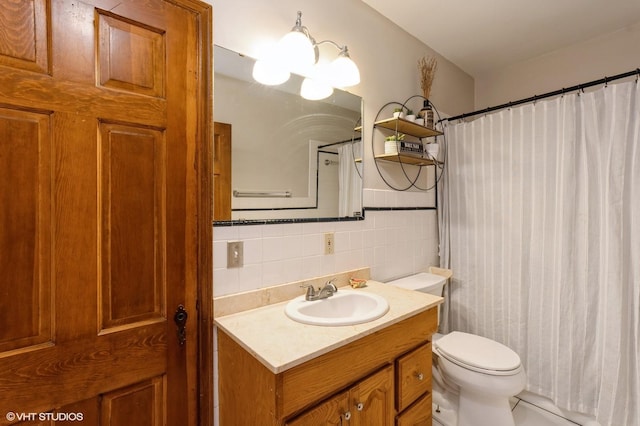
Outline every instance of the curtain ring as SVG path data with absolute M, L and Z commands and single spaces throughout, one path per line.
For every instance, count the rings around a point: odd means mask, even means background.
M 608 86 L 608 77 L 606 76 L 604 77 L 605 85 L 604 87 L 607 88 Z

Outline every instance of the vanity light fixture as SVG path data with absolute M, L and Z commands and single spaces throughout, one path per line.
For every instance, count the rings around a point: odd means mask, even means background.
M 316 42 L 306 27 L 302 25 L 301 20 L 302 13 L 298 11 L 295 25 L 290 32 L 286 34 L 266 56 L 256 61 L 253 71 L 253 76 L 256 81 L 266 85 L 278 85 L 287 81 L 291 72 L 302 75 L 305 79 L 302 84 L 300 93 L 305 99 L 318 100 L 330 96 L 333 92 L 333 88 L 343 88 L 356 85 L 360 82 L 360 75 L 358 67 L 350 57 L 348 48 L 330 40 Z M 319 46 L 326 43 L 331 44 L 340 51 L 336 59 L 326 64 L 319 64 Z

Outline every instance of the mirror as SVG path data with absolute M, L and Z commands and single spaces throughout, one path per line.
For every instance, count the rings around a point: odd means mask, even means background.
M 217 224 L 294 219 L 305 220 L 362 218 L 362 148 L 361 133 L 354 128 L 361 126 L 362 99 L 350 93 L 336 89 L 330 97 L 317 101 L 306 100 L 299 95 L 302 78 L 293 74 L 287 82 L 279 86 L 265 86 L 252 79 L 253 59 L 215 45 L 214 50 L 214 117 L 215 121 L 214 162 L 214 219 Z

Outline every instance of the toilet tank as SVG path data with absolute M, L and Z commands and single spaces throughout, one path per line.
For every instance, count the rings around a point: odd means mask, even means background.
M 446 284 L 447 278 L 442 276 L 426 272 L 422 272 L 392 281 L 386 282 L 388 284 L 407 289 L 427 293 L 441 297 L 444 297 L 443 289 L 445 284 Z M 437 309 L 438 315 L 437 323 L 439 329 L 441 322 L 441 315 L 442 305 L 438 305 Z M 436 336 L 440 336 L 438 333 Z M 436 340 L 438 337 L 434 337 Z
M 410 276 L 387 282 L 388 284 L 407 289 L 432 294 L 438 296 L 443 296 L 443 288 L 446 282 L 446 278 L 442 276 L 426 272 L 422 272 Z

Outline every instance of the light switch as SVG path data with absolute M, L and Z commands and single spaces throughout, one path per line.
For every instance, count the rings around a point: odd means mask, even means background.
M 243 266 L 243 241 L 227 241 L 227 268 L 237 268 Z
M 326 255 L 333 254 L 334 252 L 334 232 L 324 233 L 325 240 L 324 245 L 324 254 Z

